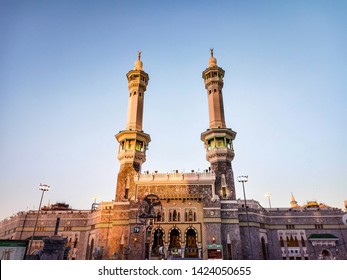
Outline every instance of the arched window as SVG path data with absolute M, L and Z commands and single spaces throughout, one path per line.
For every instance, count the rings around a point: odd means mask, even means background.
M 299 247 L 299 243 L 297 238 L 295 235 L 294 242 L 294 247 Z
M 190 209 L 188 213 L 188 221 L 193 221 L 193 211 Z
M 89 246 L 89 250 L 87 259 L 90 260 L 92 260 L 94 247 L 94 237 L 93 240 L 92 238 Z
M 263 259 L 265 260 L 269 259 L 267 257 L 267 250 L 265 240 L 263 236 L 261 239 L 261 246 Z
M 302 237 L 301 236 L 302 247 L 306 247 L 304 238 Z
M 175 209 L 173 212 L 173 221 L 177 221 L 177 212 Z
M 280 246 L 283 247 L 284 247 L 284 242 L 282 236 L 280 238 Z

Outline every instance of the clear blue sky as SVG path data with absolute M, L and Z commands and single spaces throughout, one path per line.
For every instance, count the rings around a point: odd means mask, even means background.
M 200 135 L 208 126 L 207 98 L 201 73 L 207 67 L 210 47 L 214 48 L 218 63 L 226 72 L 223 92 L 227 125 L 238 133 L 234 142 L 235 156 L 233 163 L 235 176 L 247 174 L 250 180 L 246 185 L 247 197 L 258 200 L 264 207 L 269 206 L 264 193 L 272 193 L 272 206 L 277 207 L 288 207 L 292 191 L 300 205 L 311 199 L 341 208 L 347 196 L 346 180 L 347 166 L 347 81 L 346 77 L 347 47 L 347 1 L 37 1 L 23 1 L 7 0 L 0 2 L 0 173 L 1 219 L 22 210 L 37 209 L 40 197 L 39 183 L 51 184 L 51 191 L 45 194 L 44 204 L 63 201 L 78 209 L 90 209 L 93 194 L 105 201 L 113 200 L 119 164 L 117 158 L 118 143 L 113 136 L 125 128 L 128 96 L 126 73 L 133 68 L 138 49 L 142 51 L 142 61 L 150 79 L 145 98 L 144 129 L 152 138 L 143 170 L 166 172 L 176 169 L 181 171 L 202 170 L 209 167 Z M 242 187 L 236 182 L 237 197 L 242 197 Z

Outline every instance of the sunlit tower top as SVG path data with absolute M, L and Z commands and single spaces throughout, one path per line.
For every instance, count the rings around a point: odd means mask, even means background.
M 205 87 L 208 93 L 209 117 L 209 128 L 226 128 L 224 113 L 224 109 L 222 91 L 224 83 L 223 84 L 223 79 L 225 72 L 222 68 L 218 67 L 217 63 L 217 59 L 213 56 L 213 49 L 210 49 L 211 53 L 211 56 L 209 60 L 209 65 L 207 69 L 203 71 L 202 76 L 205 82 Z
M 149 80 L 149 76 L 143 69 L 143 64 L 141 60 L 141 52 L 138 52 L 138 58 L 135 63 L 134 68 L 127 73 L 128 87 L 129 91 L 128 106 L 126 126 L 125 130 L 121 131 L 115 136 L 119 144 L 118 155 L 118 159 L 121 165 L 117 183 L 116 200 L 128 199 L 133 193 L 133 178 L 136 173 L 140 173 L 142 164 L 146 161 L 146 151 L 151 140 L 150 135 L 143 132 L 142 124 L 143 118 L 144 96 Z
M 143 114 L 144 100 L 144 94 L 146 90 L 147 84 L 148 86 L 149 77 L 147 73 L 143 71 L 143 64 L 141 60 L 141 53 L 139 50 L 138 54 L 138 58 L 135 63 L 134 69 L 129 71 L 127 74 L 129 94 L 128 109 L 127 115 L 126 130 L 134 130 L 141 131 L 142 129 Z

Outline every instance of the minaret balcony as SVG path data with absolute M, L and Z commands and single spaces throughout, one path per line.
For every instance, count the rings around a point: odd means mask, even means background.
M 143 142 L 147 147 L 148 144 L 151 140 L 150 135 L 145 133 L 142 131 L 133 130 L 129 129 L 131 130 L 125 130 L 121 131 L 116 135 L 115 136 L 118 142 L 121 143 L 124 141 L 128 141 L 135 140 Z
M 144 92 L 145 90 L 146 92 L 147 84 L 147 83 L 143 81 L 135 80 L 134 80 L 128 83 L 128 89 L 131 90 L 133 88 L 142 88 Z
M 148 149 L 148 145 L 151 140 L 150 135 L 143 132 L 144 131 L 130 130 L 123 130 L 118 133 L 115 137 L 119 143 L 118 157 L 117 157 L 121 164 L 127 163 L 131 163 L 138 162 L 141 166 L 146 160 L 146 150 Z
M 121 164 L 126 163 L 128 163 L 137 162 L 141 164 L 145 162 L 146 160 L 146 156 L 145 151 L 144 149 L 140 151 L 132 149 L 121 149 L 118 153 L 118 157 L 117 157 Z
M 214 138 L 219 138 L 223 137 L 228 138 L 232 140 L 234 140 L 236 136 L 236 132 L 234 131 L 230 128 L 212 128 L 214 129 L 209 129 L 202 133 L 201 136 L 201 140 L 205 143 L 211 139 Z
M 219 148 L 215 147 L 216 148 L 207 149 L 206 154 L 206 160 L 210 162 L 211 163 L 213 163 L 221 161 L 232 161 L 234 157 L 234 150 L 226 147 Z

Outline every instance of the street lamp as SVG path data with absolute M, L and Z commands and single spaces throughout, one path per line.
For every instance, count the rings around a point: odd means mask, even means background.
M 268 198 L 269 204 L 269 208 L 271 209 L 272 208 L 271 205 L 271 200 L 272 194 L 270 193 L 264 195 Z
M 251 237 L 249 223 L 248 211 L 247 206 L 245 190 L 244 183 L 248 181 L 248 175 L 237 176 L 237 181 L 242 183 L 244 198 L 245 206 L 246 216 L 248 231 L 249 241 L 251 253 L 252 259 L 253 257 L 253 251 Z
M 39 207 L 37 213 L 36 219 L 33 232 L 31 239 L 31 240 L 28 252 L 30 254 L 31 249 L 33 242 L 34 236 L 36 232 L 37 223 L 38 223 L 39 214 L 41 207 L 42 202 L 44 194 L 45 191 L 49 191 L 50 188 L 51 187 L 45 184 L 40 183 L 39 188 L 40 191 L 42 191 L 41 199 L 40 200 Z

